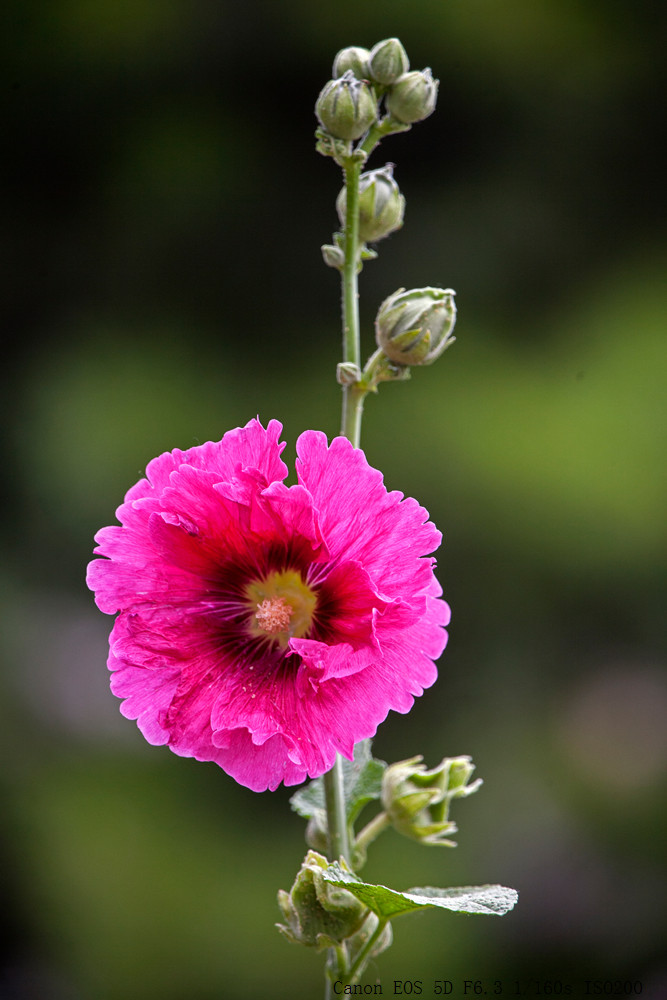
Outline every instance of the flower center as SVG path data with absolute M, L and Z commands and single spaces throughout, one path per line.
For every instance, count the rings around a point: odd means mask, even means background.
M 258 638 L 269 638 L 286 648 L 291 637 L 304 637 L 310 629 L 317 603 L 317 596 L 305 582 L 299 572 L 292 570 L 287 571 L 270 573 L 265 577 L 246 584 L 245 593 L 251 614 L 248 619 L 247 626 L 251 634 Z
M 274 634 L 288 629 L 293 611 L 292 607 L 286 604 L 282 597 L 275 597 L 266 599 L 259 604 L 255 616 L 260 628 L 269 634 Z

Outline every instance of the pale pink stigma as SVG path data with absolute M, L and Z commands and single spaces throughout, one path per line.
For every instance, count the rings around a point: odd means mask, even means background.
M 286 603 L 282 597 L 273 597 L 265 600 L 257 606 L 258 609 L 255 615 L 259 626 L 264 631 L 269 634 L 276 634 L 286 630 L 289 625 L 293 611 L 292 607 Z

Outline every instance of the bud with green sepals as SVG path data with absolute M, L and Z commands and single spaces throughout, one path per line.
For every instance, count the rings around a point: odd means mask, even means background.
M 446 836 L 456 832 L 457 827 L 448 817 L 451 801 L 455 798 L 468 796 L 476 791 L 482 783 L 480 778 L 469 785 L 467 783 L 475 768 L 469 757 L 446 758 L 435 768 L 428 770 L 423 764 L 421 755 L 389 766 L 383 775 L 382 794 L 382 804 L 394 828 L 402 834 L 425 844 L 444 846 L 457 846 Z
M 316 114 L 323 128 L 332 136 L 338 139 L 350 141 L 360 138 L 378 118 L 378 108 L 374 94 L 369 84 L 356 78 L 351 70 L 347 70 L 340 78 L 329 81 L 321 91 L 316 104 Z
M 359 239 L 364 242 L 374 242 L 387 236 L 401 227 L 403 223 L 405 199 L 393 177 L 393 164 L 387 164 L 383 167 L 363 173 L 359 180 Z M 343 186 L 336 201 L 337 212 L 341 223 L 345 224 L 347 200 L 347 189 Z
M 332 75 L 335 79 L 343 76 L 345 72 L 351 71 L 358 80 L 368 79 L 369 75 L 369 67 L 368 63 L 370 54 L 369 50 L 365 48 L 356 46 L 349 46 L 339 51 L 334 59 Z
M 389 359 L 399 365 L 427 365 L 433 363 L 456 339 L 451 335 L 456 319 L 455 292 L 451 289 L 427 287 L 413 290 L 398 289 L 383 302 L 376 317 L 376 341 Z
M 323 259 L 327 266 L 341 270 L 344 264 L 344 252 L 339 246 L 330 244 L 324 244 L 321 248 Z
M 331 885 L 322 878 L 322 873 L 330 866 L 325 857 L 313 850 L 309 850 L 303 862 L 290 892 L 279 890 L 278 902 L 286 924 L 277 924 L 278 929 L 292 942 L 320 948 L 335 946 L 358 931 L 369 913 L 368 909 L 348 891 Z M 343 861 L 341 865 L 345 870 L 349 870 Z
M 377 43 L 371 50 L 368 57 L 368 69 L 372 80 L 384 86 L 392 85 L 404 74 L 409 70 L 409 61 L 406 51 L 399 39 L 395 38 L 390 38 Z
M 439 81 L 434 79 L 430 67 L 422 71 L 415 71 L 404 74 L 391 87 L 385 98 L 386 109 L 393 118 L 405 124 L 411 124 L 425 119 L 435 110 Z

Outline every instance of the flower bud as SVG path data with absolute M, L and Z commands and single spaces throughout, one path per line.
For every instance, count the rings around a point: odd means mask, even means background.
M 322 948 L 338 944 L 359 930 L 368 913 L 368 909 L 350 892 L 325 881 L 322 876 L 329 864 L 326 858 L 314 851 L 309 849 L 290 892 L 278 891 L 278 902 L 286 924 L 277 924 L 278 929 L 292 942 Z
M 342 269 L 344 262 L 344 253 L 342 249 L 335 245 L 324 244 L 321 248 L 324 261 L 326 265 L 333 268 Z
M 316 810 L 309 820 L 306 829 L 305 838 L 307 846 L 317 852 L 325 853 L 328 849 L 328 843 L 329 839 L 326 824 L 326 818 L 322 818 L 322 810 Z
M 377 915 L 371 911 L 360 930 L 347 941 L 350 955 L 358 955 L 362 948 L 367 946 L 369 940 L 377 930 L 379 922 Z M 391 946 L 393 939 L 391 920 L 388 920 L 383 929 L 373 943 L 368 954 L 368 958 L 374 958 Z
M 367 79 L 369 75 L 368 61 L 370 53 L 368 49 L 362 47 L 350 46 L 339 51 L 334 59 L 332 76 L 335 79 L 343 76 L 346 71 L 352 71 L 353 75 L 359 80 Z
M 398 121 L 408 124 L 423 120 L 433 112 L 436 104 L 439 81 L 433 78 L 430 68 L 424 70 L 406 73 L 395 82 L 386 97 L 385 103 L 387 111 Z
M 455 292 L 451 289 L 426 287 L 412 290 L 398 289 L 383 302 L 376 317 L 376 341 L 390 360 L 399 365 L 425 365 L 433 363 L 455 339 L 451 334 L 456 320 Z
M 405 206 L 405 199 L 401 193 L 393 177 L 393 164 L 387 164 L 383 167 L 361 174 L 359 181 L 359 239 L 364 242 L 373 242 L 385 237 L 402 226 Z M 345 226 L 347 199 L 347 192 L 344 186 L 338 196 L 336 203 L 338 215 L 342 225 Z
M 358 365 L 352 362 L 342 362 L 337 364 L 336 374 L 338 383 L 344 386 L 354 385 L 360 381 L 362 373 Z
M 340 78 L 329 81 L 322 90 L 316 104 L 316 115 L 326 131 L 336 138 L 348 141 L 354 140 L 362 136 L 376 119 L 378 113 L 377 102 L 369 84 L 356 78 L 351 70 L 347 70 Z
M 376 44 L 371 50 L 368 57 L 368 69 L 372 80 L 383 85 L 391 85 L 409 70 L 409 60 L 406 52 L 401 42 L 396 38 L 390 38 Z
M 466 784 L 474 769 L 470 757 L 444 758 L 439 766 L 429 771 L 423 764 L 421 755 L 389 766 L 383 775 L 382 792 L 383 806 L 396 830 L 404 835 L 430 845 L 455 846 L 453 841 L 445 839 L 447 834 L 456 832 L 456 825 L 448 819 L 449 805 L 454 798 L 466 796 L 476 791 L 481 784 L 480 778 L 470 785 Z

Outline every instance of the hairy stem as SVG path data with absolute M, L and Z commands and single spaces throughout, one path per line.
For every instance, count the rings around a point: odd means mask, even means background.
M 372 952 L 372 950 L 383 931 L 387 923 L 387 918 L 379 920 L 375 929 L 354 959 L 348 971 L 346 980 L 341 981 L 343 986 L 355 984 L 364 971 Z
M 365 851 L 368 846 L 377 836 L 391 825 L 391 821 L 387 813 L 383 811 L 376 816 L 362 829 L 355 839 L 355 846 L 357 850 Z
M 349 863 L 350 859 L 349 839 L 343 785 L 342 759 L 338 753 L 332 769 L 323 776 L 327 817 L 329 842 L 329 861 L 339 860 L 341 856 Z
M 360 367 L 360 343 L 358 293 L 359 199 L 359 181 L 361 170 L 361 162 L 351 156 L 345 163 L 346 213 L 344 236 L 344 265 L 341 272 L 342 286 L 342 336 L 343 361 Z M 343 791 L 342 758 L 337 754 L 334 766 L 324 777 L 324 782 L 329 838 L 329 848 L 330 860 L 337 860 L 342 856 L 349 864 L 350 856 L 348 829 Z M 361 419 L 364 393 L 357 385 L 344 385 L 341 424 L 341 435 L 347 437 L 355 447 L 359 447 Z
M 344 263 L 341 271 L 342 291 L 342 344 L 343 362 L 354 364 L 360 370 L 360 341 L 358 291 L 359 249 L 359 181 L 362 163 L 361 159 L 350 157 L 344 167 L 346 190 L 346 215 L 344 231 Z M 351 860 L 343 781 L 342 758 L 338 753 L 332 769 L 323 776 L 329 843 L 329 858 L 332 862 L 342 857 L 349 865 Z M 342 397 L 341 435 L 347 437 L 355 447 L 359 447 L 363 401 L 367 391 L 357 384 L 343 386 Z M 347 977 L 346 955 L 333 949 L 330 958 L 332 965 L 337 967 L 339 978 Z M 326 979 L 326 998 L 332 997 L 332 980 Z
M 361 162 L 357 159 L 350 157 L 344 166 L 346 191 L 346 215 L 344 231 L 344 263 L 341 274 L 342 286 L 343 360 L 360 368 L 360 343 L 358 289 L 359 249 L 359 181 L 361 170 Z M 341 428 L 341 434 L 349 439 L 355 447 L 359 447 L 362 409 L 365 392 L 356 385 L 345 385 L 343 389 Z

